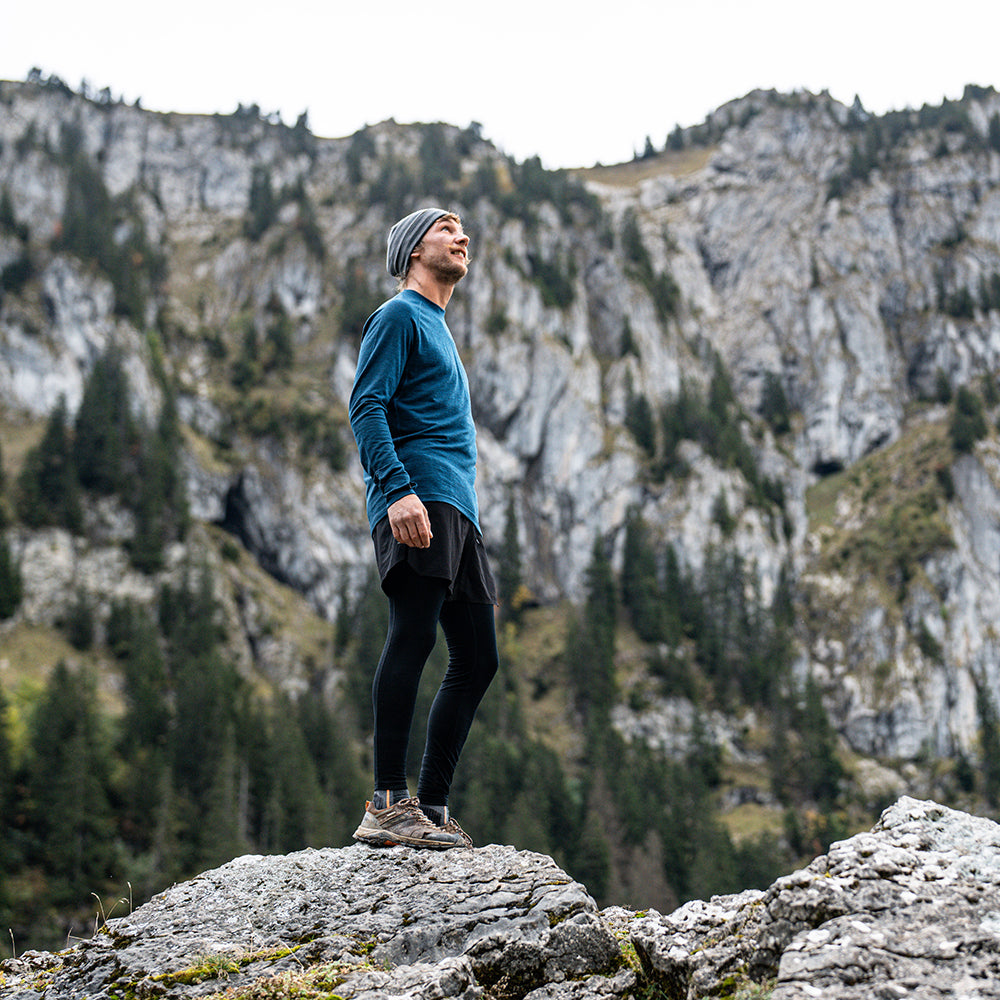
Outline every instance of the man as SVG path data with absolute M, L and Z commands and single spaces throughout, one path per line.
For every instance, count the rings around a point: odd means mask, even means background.
M 476 443 L 466 374 L 444 316 L 455 285 L 469 270 L 469 240 L 457 215 L 438 208 L 426 208 L 408 215 L 390 228 L 386 270 L 399 280 L 399 293 L 376 311 L 365 324 L 349 413 L 364 472 L 368 514 L 381 584 L 389 603 L 388 635 L 373 682 L 375 790 L 354 838 L 369 844 L 441 849 L 473 844 L 449 813 L 448 798 L 454 771 L 477 708 L 498 667 L 494 615 L 496 588 L 482 541 L 475 488 Z M 439 621 L 448 644 L 449 664 L 429 713 L 425 748 L 415 797 L 410 796 L 404 767 L 420 676 L 436 639 Z

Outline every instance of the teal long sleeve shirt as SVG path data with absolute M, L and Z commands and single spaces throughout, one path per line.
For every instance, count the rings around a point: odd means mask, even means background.
M 442 308 L 409 288 L 383 304 L 365 323 L 348 414 L 364 472 L 367 513 L 372 531 L 393 502 L 412 492 L 423 502 L 442 501 L 453 505 L 479 529 L 478 506 L 475 490 L 476 440 L 467 377 Z

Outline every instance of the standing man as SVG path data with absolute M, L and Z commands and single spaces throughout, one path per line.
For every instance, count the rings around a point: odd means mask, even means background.
M 365 477 L 368 515 L 382 588 L 389 601 L 388 635 L 373 682 L 375 792 L 353 837 L 364 843 L 442 849 L 473 844 L 449 813 L 448 798 L 454 771 L 477 708 L 498 667 L 494 614 L 496 589 L 482 540 L 475 489 L 476 443 L 466 374 L 444 316 L 455 285 L 469 271 L 468 238 L 457 215 L 438 208 L 426 208 L 408 215 L 390 228 L 386 270 L 399 281 L 399 293 L 380 307 L 365 323 L 349 414 Z M 449 664 L 430 710 L 416 797 L 410 796 L 404 767 L 421 672 L 435 643 L 439 621 L 448 644 Z

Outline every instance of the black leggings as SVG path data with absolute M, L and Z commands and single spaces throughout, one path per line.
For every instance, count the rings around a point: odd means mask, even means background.
M 449 586 L 446 580 L 422 576 L 403 563 L 395 568 L 384 584 L 389 601 L 388 635 L 373 682 L 375 789 L 401 789 L 407 786 L 405 770 L 407 749 L 420 678 L 436 639 L 438 621 L 444 633 L 449 651 L 449 665 L 429 711 L 425 748 L 421 766 L 417 794 L 422 801 L 434 805 L 446 805 L 453 775 L 476 711 L 498 668 L 493 605 L 444 600 Z

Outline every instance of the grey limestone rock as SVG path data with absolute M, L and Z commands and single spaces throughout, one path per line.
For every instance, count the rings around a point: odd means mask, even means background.
M 902 797 L 871 830 L 837 844 L 800 871 L 780 878 L 768 889 L 686 903 L 670 915 L 598 908 L 585 889 L 545 856 L 501 846 L 440 853 L 360 847 L 303 851 L 283 857 L 243 857 L 162 893 L 127 917 L 111 920 L 94 938 L 59 954 L 31 953 L 0 963 L 0 995 L 5 1000 L 238 997 L 259 986 L 270 996 L 292 996 L 296 975 L 323 975 L 324 989 L 344 1000 L 601 1000 L 656 997 L 665 1000 L 752 996 L 777 1000 L 881 1000 L 887 998 L 986 1000 L 1000 997 L 1000 825 L 928 802 Z
M 618 942 L 600 917 L 593 899 L 548 857 L 495 845 L 471 851 L 422 852 L 399 848 L 377 850 L 357 845 L 342 849 L 308 850 L 281 857 L 246 856 L 167 890 L 125 918 L 113 919 L 93 938 L 57 956 L 33 955 L 3 964 L 4 984 L 14 992 L 46 984 L 40 995 L 49 1000 L 87 997 L 98 1000 L 124 995 L 173 998 L 204 996 L 298 969 L 334 963 L 344 974 L 335 991 L 343 997 L 479 997 L 485 987 L 491 997 L 520 997 L 546 983 L 616 970 L 622 961 Z
M 768 890 L 689 903 L 668 916 L 652 914 L 635 922 L 630 936 L 648 977 L 660 983 L 668 997 L 687 1000 L 718 995 L 720 985 L 777 980 L 771 1000 L 848 1000 L 889 997 L 962 997 L 971 1000 L 1000 997 L 1000 825 L 928 802 L 904 797 L 886 811 L 873 830 L 835 844 L 803 870 L 777 880 Z

